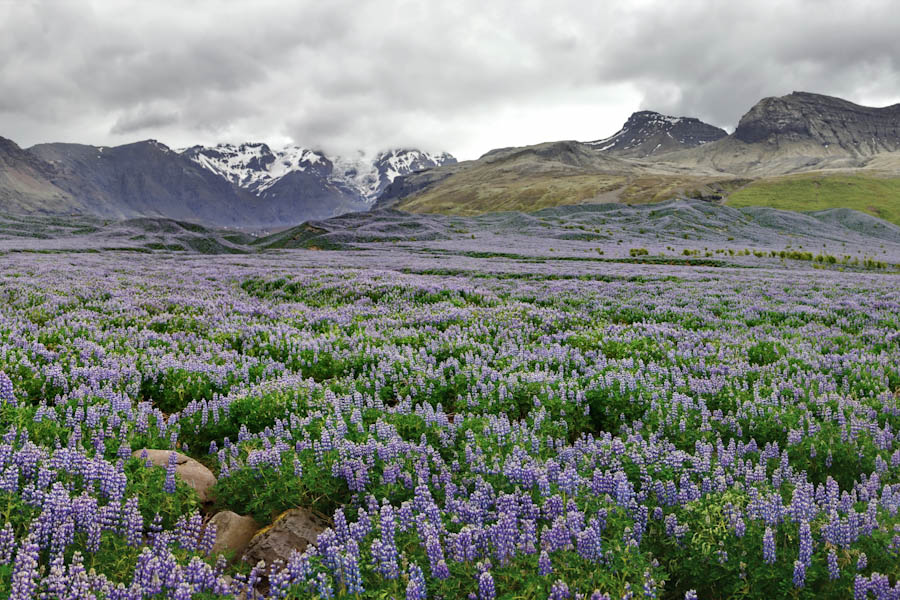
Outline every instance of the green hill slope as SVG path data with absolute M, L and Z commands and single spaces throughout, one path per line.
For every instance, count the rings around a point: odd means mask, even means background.
M 814 211 L 835 208 L 848 208 L 861 211 L 900 225 L 900 178 L 857 174 L 825 174 L 819 173 L 769 178 L 755 181 L 729 195 L 726 204 L 734 207 L 763 206 L 796 211 Z

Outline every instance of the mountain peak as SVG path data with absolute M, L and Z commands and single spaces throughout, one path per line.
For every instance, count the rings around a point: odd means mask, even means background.
M 665 115 L 654 111 L 644 110 L 633 113 L 617 133 L 607 138 L 587 143 L 597 150 L 620 156 L 642 158 L 698 146 L 720 139 L 728 135 L 725 131 L 692 117 L 677 117 Z
M 277 193 L 286 193 L 290 186 L 276 184 L 284 178 L 295 179 L 300 177 L 308 182 L 310 177 L 317 179 L 321 185 L 351 197 L 362 206 L 374 201 L 385 187 L 397 177 L 416 171 L 455 162 L 455 158 L 446 153 L 432 154 L 410 148 L 386 150 L 369 159 L 362 153 L 352 156 L 330 156 L 321 151 L 292 144 L 280 149 L 273 149 L 263 143 L 220 144 L 212 147 L 195 146 L 184 151 L 185 156 L 206 169 L 255 194 L 267 197 Z
M 900 104 L 879 108 L 862 106 L 846 100 L 821 94 L 796 91 L 784 96 L 763 98 L 742 117 L 733 135 L 741 142 L 777 144 L 796 142 L 817 144 L 827 148 L 836 146 L 852 156 L 869 156 L 880 152 L 900 150 Z

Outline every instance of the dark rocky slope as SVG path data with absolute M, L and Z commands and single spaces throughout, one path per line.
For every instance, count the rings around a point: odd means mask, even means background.
M 619 156 L 642 158 L 659 155 L 678 150 L 700 146 L 718 140 L 727 136 L 727 131 L 708 124 L 695 118 L 666 116 L 654 111 L 640 111 L 632 114 L 620 130 L 611 137 L 587 143 L 597 150 Z

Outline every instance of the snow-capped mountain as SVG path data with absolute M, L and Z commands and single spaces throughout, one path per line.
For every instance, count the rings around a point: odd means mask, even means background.
M 692 117 L 672 117 L 652 111 L 640 111 L 632 114 L 620 130 L 610 137 L 586 143 L 596 149 L 615 155 L 641 158 L 699 146 L 726 137 L 728 132 Z
M 319 188 L 339 190 L 357 202 L 367 205 L 373 203 L 378 196 L 396 177 L 432 167 L 455 163 L 456 159 L 448 153 L 432 154 L 413 149 L 400 149 L 383 152 L 371 158 L 361 153 L 352 157 L 329 156 L 320 151 L 296 146 L 274 149 L 263 143 L 246 143 L 238 145 L 222 144 L 212 147 L 195 146 L 183 151 L 185 156 L 201 166 L 263 198 L 268 198 L 294 187 L 282 185 L 285 179 L 301 179 L 306 183 L 316 180 Z

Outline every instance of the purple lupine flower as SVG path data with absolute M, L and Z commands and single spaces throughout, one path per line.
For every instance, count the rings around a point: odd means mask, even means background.
M 865 600 L 868 593 L 868 580 L 864 576 L 857 574 L 854 580 L 853 595 L 854 600 Z
M 799 588 L 803 587 L 805 585 L 806 569 L 806 564 L 802 561 L 798 559 L 794 561 L 793 582 L 794 587 Z
M 363 593 L 364 589 L 358 559 L 358 549 L 354 552 L 348 552 L 343 555 L 342 562 L 342 569 L 344 581 L 347 588 L 348 593 L 356 595 Z
M 553 572 L 552 564 L 549 555 L 546 550 L 543 550 L 539 556 L 538 565 L 538 573 L 542 576 L 547 576 Z
M 176 491 L 176 483 L 175 479 L 176 469 L 176 463 L 177 457 L 175 452 L 170 452 L 169 454 L 166 472 L 166 476 L 164 486 L 164 491 L 169 494 L 174 494 Z
M 569 589 L 566 583 L 561 580 L 557 580 L 552 586 L 548 600 L 568 600 L 571 596 Z
M 316 589 L 319 596 L 322 600 L 328 600 L 334 597 L 332 585 L 328 576 L 321 571 L 318 575 L 316 582 Z
M 9 600 L 31 600 L 38 584 L 39 573 L 38 569 L 40 548 L 32 534 L 31 535 L 24 539 L 17 552 L 13 567 L 11 580 Z
M 829 577 L 831 580 L 840 579 L 840 571 L 838 563 L 838 559 L 835 550 L 832 548 L 829 552 L 827 559 L 827 564 L 829 573 Z
M 805 520 L 801 522 L 799 530 L 799 560 L 803 563 L 804 567 L 810 566 L 813 550 L 813 542 L 809 522 Z
M 743 537 L 746 531 L 746 526 L 743 518 L 739 517 L 738 518 L 735 523 L 734 527 L 735 531 L 735 535 L 739 538 Z
M 485 570 L 480 574 L 478 582 L 479 588 L 479 600 L 494 600 L 496 594 L 495 589 L 494 581 L 489 571 Z
M 333 517 L 334 525 L 334 530 L 337 535 L 338 541 L 341 544 L 345 544 L 350 538 L 349 527 L 342 508 L 338 508 L 335 512 Z
M 515 515 L 504 513 L 499 516 L 497 524 L 493 528 L 493 540 L 496 550 L 497 559 L 501 564 L 505 564 L 509 557 L 515 553 L 515 548 L 518 535 L 517 519 Z
M 11 522 L 7 521 L 2 530 L 0 530 L 0 565 L 5 565 L 9 563 L 11 559 L 16 546 L 15 534 Z
M 427 593 L 424 575 L 420 567 L 414 563 L 410 563 L 409 570 L 409 578 L 406 589 L 406 600 L 426 600 Z
M 776 551 L 774 537 L 773 533 L 770 527 L 766 527 L 763 539 L 763 555 L 764 561 L 768 564 L 774 564 L 776 561 Z
M 203 529 L 197 545 L 197 551 L 207 555 L 211 553 L 216 540 L 217 528 L 214 523 L 207 523 Z
M 396 527 L 393 509 L 389 503 L 385 502 L 380 509 L 379 522 L 381 533 L 377 546 L 373 543 L 373 557 L 377 562 L 376 569 L 385 579 L 395 579 L 399 577 L 398 553 L 395 540 L 395 531 Z
M 172 600 L 190 600 L 193 596 L 193 589 L 191 585 L 186 582 L 181 582 L 173 592 L 171 596 Z
M 698 596 L 696 590 L 692 589 L 686 591 L 684 596 L 684 600 L 698 600 Z
M 648 569 L 643 575 L 643 598 L 653 599 L 657 598 L 656 583 L 651 574 Z
M 0 371 L 0 404 L 8 404 L 14 407 L 17 405 L 12 382 L 4 371 Z
M 857 571 L 861 571 L 866 569 L 868 565 L 868 561 L 866 553 L 860 553 L 857 563 Z
M 127 500 L 120 516 L 120 522 L 119 533 L 124 536 L 128 545 L 135 548 L 139 547 L 142 543 L 143 525 L 144 525 L 142 516 L 139 510 L 138 499 L 135 495 Z

